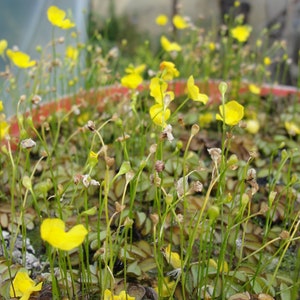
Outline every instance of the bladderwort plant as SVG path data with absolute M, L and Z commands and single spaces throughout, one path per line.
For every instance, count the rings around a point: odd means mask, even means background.
M 8 44 L 0 40 L 0 53 L 9 65 L 4 75 L 7 93 L 17 102 L 16 117 L 9 120 L 1 111 L 5 109 L 0 101 L 1 168 L 0 173 L 0 234 L 0 293 L 4 298 L 103 299 L 296 299 L 299 288 L 299 195 L 299 124 L 296 117 L 300 110 L 297 95 L 286 97 L 287 104 L 271 105 L 272 93 L 263 101 L 261 84 L 272 80 L 269 65 L 282 59 L 287 63 L 287 57 L 278 57 L 277 50 L 284 50 L 284 43 L 267 46 L 264 38 L 269 32 L 263 31 L 259 39 L 251 43 L 251 27 L 243 22 L 243 16 L 226 20 L 220 30 L 207 30 L 178 14 L 171 20 L 177 33 L 163 32 L 160 39 L 160 55 L 149 54 L 149 47 L 127 65 L 128 58 L 122 57 L 122 49 L 115 47 L 106 52 L 100 45 L 105 37 L 96 37 L 97 44 L 82 44 L 71 16 L 53 5 L 46 14 L 54 32 L 48 46 L 36 48 L 39 58 L 35 60 L 19 50 L 7 48 Z M 168 18 L 162 15 L 155 20 L 159 26 L 167 24 Z M 53 99 L 50 114 L 45 112 L 44 101 Z M 17 126 L 20 135 L 14 137 L 9 127 Z M 65 94 L 72 95 L 67 105 L 60 96 Z M 18 79 L 15 74 L 15 68 L 24 70 Z M 35 252 L 29 252 L 28 239 L 32 242 Z M 82 64 L 86 54 L 92 65 Z M 57 37 L 58 28 L 63 29 L 64 37 Z M 119 85 L 102 89 L 98 87 L 115 83 Z M 30 264 L 29 259 L 34 254 L 39 258 Z M 21 259 L 16 261 L 15 254 L 20 249 Z M 64 45 L 66 50 L 62 55 L 58 48 Z M 222 79 L 210 84 L 212 78 Z

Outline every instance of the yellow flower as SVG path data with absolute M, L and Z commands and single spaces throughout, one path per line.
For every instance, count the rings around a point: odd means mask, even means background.
M 40 230 L 41 234 L 41 238 L 46 241 L 52 246 L 58 249 L 68 251 L 73 249 L 79 246 L 83 241 L 88 232 L 84 226 L 80 224 L 75 226 L 67 232 L 65 232 L 65 223 L 61 219 L 55 218 L 51 219 L 50 218 L 43 220 Z
M 74 61 L 76 61 L 78 57 L 79 52 L 78 49 L 70 45 L 68 47 L 67 45 L 66 52 L 66 57 Z
M 0 141 L 8 134 L 9 130 L 9 125 L 5 120 L 5 116 L 4 114 L 0 114 Z
M 164 254 L 167 261 L 171 266 L 175 269 L 181 268 L 182 263 L 180 257 L 178 253 L 174 252 L 171 251 L 171 244 L 169 244 L 164 250 Z
M 219 271 L 223 273 L 227 273 L 229 270 L 229 269 L 228 265 L 226 261 L 222 261 L 221 265 L 219 267 Z M 218 268 L 218 263 L 213 259 L 209 259 L 209 266 L 217 270 Z
M 49 22 L 53 25 L 58 27 L 62 29 L 69 29 L 75 26 L 75 24 L 71 22 L 71 20 L 67 18 L 65 18 L 66 14 L 65 11 L 62 10 L 55 6 L 50 6 L 47 11 L 47 15 Z
M 172 20 L 175 27 L 180 30 L 185 29 L 189 27 L 189 25 L 182 16 L 178 15 L 174 15 L 173 19 Z
M 0 55 L 3 56 L 4 52 L 6 49 L 8 44 L 6 40 L 5 39 L 1 39 L 3 40 L 0 40 Z
M 164 26 L 166 25 L 168 21 L 168 17 L 166 15 L 162 14 L 161 14 L 157 16 L 155 20 L 156 24 L 160 26 Z
M 0 99 L 0 112 L 3 111 L 3 110 L 4 106 L 3 108 L 3 103 Z
M 162 289 L 159 291 L 158 287 L 155 287 L 154 289 L 159 296 L 159 297 L 163 298 L 170 297 L 172 293 L 172 291 L 176 285 L 176 282 L 174 281 L 170 281 L 169 277 L 165 277 L 163 282 Z
M 162 104 L 163 103 L 163 99 L 168 86 L 168 84 L 160 78 L 155 77 L 151 79 L 149 89 L 150 87 L 150 95 L 155 98 L 155 100 L 158 104 Z
M 250 119 L 246 121 L 246 129 L 249 133 L 254 134 L 255 134 L 259 131 L 260 127 L 260 125 L 258 121 L 259 120 L 254 119 Z
M 147 65 L 143 64 L 136 67 L 132 66 L 134 65 L 129 65 L 125 70 L 125 72 L 128 74 L 121 78 L 121 84 L 125 87 L 132 89 L 136 89 L 142 82 L 143 81 L 143 77 L 140 74 L 145 71 L 146 66 Z
M 29 55 L 24 53 L 20 51 L 14 51 L 10 49 L 9 48 L 6 52 L 7 55 L 10 59 L 17 67 L 22 68 L 28 68 L 34 66 L 36 63 L 37 62 L 33 60 L 31 61 Z
M 173 62 L 165 61 L 164 61 L 160 63 L 160 69 L 162 72 L 162 79 L 167 80 L 171 80 L 175 77 L 178 77 L 180 74 L 175 65 Z
M 133 73 L 131 74 L 126 75 L 121 78 L 121 82 L 122 86 L 126 87 L 130 89 L 135 89 L 141 84 L 143 80 L 142 76 L 138 74 Z
M 128 294 L 124 290 L 119 293 L 119 295 L 112 295 L 111 291 L 107 289 L 104 292 L 104 300 L 135 300 L 135 297 L 132 297 Z
M 226 125 L 232 126 L 236 125 L 240 122 L 244 115 L 244 107 L 234 100 L 227 102 L 224 106 L 220 104 L 219 108 L 220 114 L 216 114 L 216 119 L 225 122 Z M 224 112 L 223 109 L 223 107 L 224 108 Z
M 95 151 L 90 151 L 88 161 L 89 161 L 89 165 L 91 166 L 95 166 L 98 162 L 98 153 L 93 152 Z
M 272 62 L 270 58 L 270 56 L 269 58 L 268 56 L 264 58 L 264 64 L 267 66 L 271 64 Z
M 252 27 L 248 25 L 240 25 L 233 28 L 231 29 L 231 33 L 232 37 L 240 42 L 246 42 L 248 39 L 252 30 Z
M 31 294 L 36 291 L 40 291 L 42 288 L 42 282 L 36 285 L 36 284 L 29 276 L 27 270 L 23 269 L 20 269 L 17 273 L 10 287 L 10 297 L 21 297 L 20 300 L 27 300 L 29 299 Z
M 161 36 L 160 43 L 161 41 L 161 45 L 165 51 L 170 52 L 179 52 L 181 51 L 181 47 L 178 43 L 174 42 L 170 42 L 165 36 Z
M 292 122 L 286 121 L 285 124 L 285 128 L 289 135 L 296 136 L 294 135 L 299 135 L 300 133 L 300 127 L 295 123 L 291 121 Z
M 253 84 L 249 84 L 249 89 L 251 93 L 258 95 L 260 95 L 261 90 L 260 89 L 257 85 Z
M 187 85 L 188 93 L 188 97 L 193 100 L 199 102 L 203 102 L 201 103 L 206 104 L 208 100 L 208 96 L 199 92 L 199 88 L 194 84 L 194 79 L 192 75 L 188 78 Z
M 164 105 L 160 104 L 156 104 L 152 106 L 151 106 L 149 111 L 151 119 L 155 124 L 160 126 L 164 128 L 167 124 L 166 122 L 169 118 L 171 113 L 170 110 L 170 109 L 164 107 Z
M 200 127 L 204 128 L 208 126 L 213 120 L 213 114 L 209 112 L 202 114 L 199 116 L 199 121 Z

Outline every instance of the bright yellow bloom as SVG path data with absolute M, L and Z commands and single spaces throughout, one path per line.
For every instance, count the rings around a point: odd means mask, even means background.
M 165 93 L 168 87 L 168 84 L 160 78 L 155 77 L 151 79 L 149 89 L 150 87 L 150 95 L 155 98 L 155 100 L 158 104 L 162 104 Z
M 260 127 L 259 121 L 255 119 L 250 119 L 246 121 L 246 129 L 249 133 L 254 134 L 255 134 L 259 131 Z
M 234 100 L 232 100 L 225 104 L 224 107 L 221 104 L 219 107 L 220 114 L 216 114 L 216 119 L 225 122 L 226 125 L 232 126 L 236 125 L 241 121 L 244 116 L 244 107 Z
M 104 300 L 135 300 L 135 297 L 132 297 L 128 294 L 124 290 L 119 293 L 119 295 L 112 295 L 111 291 L 107 289 L 104 292 Z
M 15 297 L 21 297 L 20 300 L 28 300 L 33 292 L 40 291 L 42 288 L 42 282 L 36 285 L 36 284 L 29 276 L 27 270 L 23 269 L 20 269 L 17 273 L 10 287 L 10 297 L 14 298 Z
M 155 287 L 154 289 L 161 299 L 162 298 L 170 297 L 172 292 L 174 289 L 176 285 L 176 282 L 174 281 L 170 281 L 169 277 L 165 277 L 164 279 L 162 288 L 159 294 L 159 290 L 158 287 Z
M 74 61 L 76 61 L 78 57 L 79 53 L 78 49 L 70 45 L 68 47 L 67 45 L 66 52 L 66 57 Z
M 146 64 L 142 64 L 137 66 L 138 67 L 134 67 L 134 66 L 130 64 L 125 70 L 126 73 L 128 74 L 132 74 L 132 73 L 136 74 L 140 74 L 144 72 L 146 68 Z
M 199 119 L 199 123 L 201 128 L 204 128 L 208 126 L 213 120 L 213 114 L 210 112 L 206 112 L 208 113 L 200 114 Z
M 249 89 L 251 93 L 258 95 L 260 95 L 261 90 L 260 89 L 257 85 L 253 84 L 249 84 Z
M 58 27 L 62 29 L 69 29 L 75 26 L 75 24 L 71 22 L 71 20 L 67 18 L 65 18 L 66 16 L 66 12 L 63 10 L 62 10 L 55 6 L 50 6 L 47 11 L 47 15 L 49 22 L 53 25 Z
M 125 72 L 128 74 L 121 78 L 121 84 L 125 87 L 132 89 L 136 89 L 142 82 L 143 81 L 143 77 L 140 74 L 145 71 L 146 66 L 147 65 L 143 64 L 136 67 L 132 66 L 134 65 L 129 65 L 125 70 Z
M 272 62 L 270 58 L 270 56 L 269 58 L 268 56 L 264 58 L 264 64 L 267 66 L 271 64 Z
M 170 109 L 166 108 L 165 107 L 164 105 L 160 104 L 154 104 L 154 105 L 150 107 L 149 113 L 152 120 L 155 124 L 160 126 L 164 128 L 167 124 L 166 122 L 169 118 L 171 113 Z
M 175 27 L 180 30 L 185 29 L 189 27 L 189 25 L 183 17 L 179 15 L 174 15 L 172 20 Z
M 5 119 L 5 115 L 4 114 L 0 114 L 0 141 L 8 134 L 9 130 L 9 125 L 6 121 Z
M 88 232 L 86 228 L 81 224 L 75 226 L 67 232 L 65 232 L 65 223 L 61 219 L 55 218 L 51 219 L 50 218 L 43 220 L 40 228 L 41 238 L 46 241 L 52 246 L 58 249 L 62 250 L 69 251 L 79 246 L 83 241 Z
M 170 244 L 165 248 L 164 253 L 165 257 L 168 263 L 175 269 L 181 268 L 182 263 L 179 254 L 176 252 L 172 252 L 171 249 L 171 244 Z
M 133 73 L 131 74 L 126 75 L 121 78 L 121 82 L 122 86 L 126 87 L 130 89 L 135 89 L 141 84 L 143 80 L 142 76 L 138 74 Z
M 165 61 L 164 61 L 160 63 L 160 69 L 162 72 L 162 79 L 167 80 L 165 81 L 171 80 L 175 77 L 178 77 L 180 74 L 175 65 L 173 62 Z
M 232 37 L 240 42 L 246 42 L 248 39 L 252 30 L 252 27 L 248 25 L 239 25 L 234 28 L 231 29 L 231 33 Z
M 286 121 L 285 124 L 285 128 L 289 135 L 296 136 L 294 135 L 299 135 L 300 133 L 300 127 L 295 123 L 291 121 L 292 122 Z
M 10 49 L 9 48 L 6 52 L 7 55 L 14 64 L 15 65 L 20 68 L 28 68 L 34 66 L 36 63 L 37 62 L 33 60 L 31 61 L 29 55 L 24 53 L 20 51 L 14 51 Z
M 155 20 L 156 24 L 160 26 L 165 26 L 168 22 L 168 17 L 166 15 L 162 14 L 161 14 L 157 16 Z
M 6 40 L 5 39 L 1 39 L 3 40 L 0 40 L 0 55 L 3 56 L 4 52 L 6 49 L 8 44 Z
M 161 45 L 165 51 L 170 52 L 179 52 L 181 51 L 181 47 L 178 43 L 174 42 L 170 42 L 165 36 L 161 36 L 160 43 L 161 41 Z
M 188 78 L 187 85 L 188 93 L 188 97 L 193 100 L 199 102 L 203 102 L 201 103 L 206 104 L 208 100 L 208 96 L 199 92 L 199 88 L 194 84 L 194 79 L 192 75 Z

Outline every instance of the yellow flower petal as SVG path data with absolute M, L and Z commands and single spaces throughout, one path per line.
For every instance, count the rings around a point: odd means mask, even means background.
M 160 14 L 160 15 L 156 17 L 155 21 L 157 25 L 161 26 L 165 26 L 168 22 L 168 17 L 166 15 L 162 14 Z
M 193 100 L 199 102 L 203 102 L 201 103 L 206 104 L 208 100 L 208 96 L 206 94 L 202 94 L 199 92 L 199 88 L 194 84 L 194 79 L 192 75 L 188 78 L 187 85 L 188 93 L 188 97 Z
M 175 65 L 173 62 L 165 61 L 164 61 L 160 63 L 160 69 L 162 72 L 162 79 L 167 80 L 165 81 L 171 80 L 175 77 L 178 77 L 180 74 Z
M 159 104 L 154 104 L 156 105 L 151 106 L 149 112 L 152 120 L 155 124 L 160 126 L 164 128 L 167 124 L 166 122 L 169 118 L 171 113 L 170 111 L 171 110 L 167 108 L 165 109 L 163 105 Z
M 75 226 L 67 232 L 65 232 L 65 223 L 59 219 L 56 218 L 52 219 L 46 219 L 42 222 L 40 230 L 42 239 L 47 242 L 52 246 L 58 249 L 68 251 L 73 249 L 79 246 L 83 241 L 88 232 L 84 226 L 80 224 Z
M 22 300 L 28 300 L 32 292 L 39 291 L 42 289 L 42 282 L 36 285 L 36 284 L 29 276 L 27 270 L 20 269 L 17 273 L 10 287 L 10 296 L 13 297 L 21 297 Z
M 231 33 L 232 37 L 240 42 L 246 42 L 248 39 L 252 30 L 252 27 L 248 25 L 240 25 L 231 29 Z
M 246 121 L 246 126 L 247 124 L 246 129 L 247 131 L 252 134 L 256 134 L 259 130 L 260 129 L 260 125 L 258 121 L 259 120 L 253 119 L 251 119 Z
M 0 141 L 7 135 L 9 131 L 9 127 L 10 127 L 8 123 L 5 120 L 5 116 L 4 114 L 0 114 Z
M 149 89 L 150 87 L 150 95 L 155 98 L 155 100 L 157 103 L 162 105 L 165 92 L 167 90 L 168 86 L 168 84 L 160 78 L 155 77 L 151 79 Z
M 3 111 L 3 110 L 4 106 L 3 108 L 3 103 L 0 99 L 0 112 Z
M 70 19 L 65 18 L 66 14 L 65 11 L 62 10 L 55 6 L 50 6 L 47 11 L 47 15 L 49 22 L 53 25 L 61 28 L 62 29 L 67 29 L 71 28 L 75 26 L 76 25 L 69 20 Z
M 181 46 L 175 42 L 170 42 L 165 36 L 161 36 L 161 40 L 160 38 L 161 45 L 165 51 L 170 52 L 180 52 L 181 50 Z
M 174 269 L 176 269 L 181 268 L 181 264 L 182 265 L 180 257 L 178 253 L 174 252 L 171 251 L 171 244 L 169 244 L 165 249 L 165 257 L 169 264 L 171 264 Z
M 295 123 L 294 122 L 290 122 L 286 121 L 285 124 L 285 128 L 288 133 L 289 134 L 293 136 L 298 135 L 300 134 L 300 127 Z
M 66 57 L 74 61 L 76 61 L 78 57 L 79 53 L 78 49 L 70 45 L 68 47 L 67 45 L 66 52 Z
M 139 74 L 132 73 L 127 75 L 126 75 L 121 78 L 121 82 L 122 86 L 132 89 L 135 89 L 142 83 L 143 79 Z
M 14 51 L 10 49 L 9 48 L 6 52 L 7 55 L 10 59 L 17 67 L 22 68 L 28 68 L 33 66 L 37 63 L 35 61 L 31 61 L 30 58 L 30 56 L 20 51 Z
M 230 101 L 224 105 L 224 110 L 226 111 L 223 111 L 223 105 L 220 105 L 219 108 L 220 114 L 216 114 L 216 119 L 219 120 L 224 121 L 226 125 L 232 126 L 236 125 L 241 121 L 244 116 L 244 107 L 234 100 L 233 100 L 231 101 Z
M 249 84 L 249 89 L 251 93 L 258 95 L 260 95 L 261 90 L 260 89 L 257 85 L 253 84 Z
M 173 19 L 172 20 L 175 27 L 180 30 L 188 28 L 189 26 L 188 24 L 182 16 L 178 15 L 174 15 Z
M 6 50 L 8 44 L 6 40 L 5 39 L 1 39 L 3 40 L 0 40 L 0 55 L 2 56 L 3 55 L 5 50 Z

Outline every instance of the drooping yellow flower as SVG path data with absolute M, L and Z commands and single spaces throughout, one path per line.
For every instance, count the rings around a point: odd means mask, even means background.
M 10 49 L 9 48 L 6 52 L 7 55 L 13 63 L 15 65 L 20 68 L 28 68 L 34 66 L 36 63 L 36 61 L 32 60 L 30 60 L 30 56 L 27 54 L 20 51 L 14 51 Z
M 151 79 L 149 89 L 150 87 L 150 94 L 155 100 L 158 104 L 162 104 L 163 102 L 164 95 L 168 87 L 168 84 L 164 81 L 161 79 L 157 77 L 155 77 Z
M 154 104 L 154 105 L 150 107 L 149 113 L 152 120 L 155 124 L 165 128 L 167 124 L 166 122 L 170 117 L 171 111 L 163 105 L 161 104 Z
M 135 297 L 133 297 L 128 294 L 124 290 L 119 293 L 119 295 L 112 295 L 112 292 L 110 290 L 106 289 L 104 292 L 104 300 L 135 300 Z
M 172 20 L 173 24 L 177 29 L 181 30 L 185 29 L 189 27 L 189 25 L 183 17 L 179 15 L 174 15 Z
M 79 53 L 78 49 L 77 48 L 70 45 L 68 47 L 67 45 L 66 52 L 66 57 L 73 61 L 76 61 L 78 57 Z
M 61 219 L 55 218 L 51 219 L 49 218 L 42 221 L 41 228 L 40 227 L 41 238 L 55 248 L 62 250 L 69 251 L 79 246 L 83 241 L 88 232 L 86 228 L 82 224 L 76 225 L 67 232 L 65 232 L 65 223 Z
M 164 254 L 167 261 L 171 266 L 175 269 L 181 268 L 182 263 L 180 257 L 180 255 L 176 252 L 172 252 L 171 249 L 171 244 L 169 244 L 164 250 Z
M 160 63 L 160 69 L 162 72 L 162 79 L 167 80 L 165 81 L 171 80 L 175 77 L 178 77 L 180 74 L 176 67 L 174 63 L 169 61 L 164 61 Z
M 181 47 L 178 43 L 174 42 L 170 42 L 165 36 L 161 36 L 160 43 L 161 41 L 161 45 L 164 50 L 168 52 L 179 52 L 181 51 Z
M 289 135 L 296 136 L 294 135 L 299 135 L 300 133 L 300 127 L 295 123 L 291 121 L 292 122 L 287 121 L 284 123 L 285 127 L 285 128 Z
M 251 93 L 256 95 L 260 95 L 261 91 L 261 89 L 259 88 L 260 87 L 254 84 L 249 84 L 249 89 Z
M 62 29 L 69 29 L 75 26 L 75 24 L 71 22 L 71 20 L 67 18 L 65 18 L 66 16 L 66 12 L 63 10 L 62 10 L 55 6 L 50 6 L 47 11 L 47 15 L 49 22 L 53 25 L 58 27 Z
M 0 55 L 3 56 L 4 52 L 6 49 L 8 45 L 7 41 L 5 39 L 1 39 L 3 40 L 0 40 Z
M 203 102 L 201 103 L 206 104 L 208 100 L 208 96 L 205 94 L 200 93 L 199 89 L 194 83 L 194 79 L 192 75 L 188 78 L 187 85 L 188 93 L 188 97 L 193 100 L 199 102 Z
M 160 26 L 165 26 L 168 22 L 168 18 L 165 14 L 161 14 L 157 16 L 155 20 L 156 24 Z
M 176 285 L 176 282 L 172 280 L 171 282 L 169 277 L 165 277 L 163 282 L 162 289 L 159 291 L 158 287 L 155 287 L 154 289 L 161 299 L 162 298 L 170 297 L 172 292 L 174 289 Z
M 242 43 L 247 41 L 249 37 L 252 30 L 252 27 L 248 25 L 239 25 L 231 29 L 231 33 L 232 37 Z
M 36 284 L 29 276 L 27 270 L 23 269 L 20 269 L 17 273 L 10 287 L 10 297 L 14 298 L 15 297 L 21 297 L 20 300 L 28 300 L 33 292 L 40 291 L 42 288 L 42 282 L 36 285 Z
M 216 115 L 216 119 L 225 122 L 226 125 L 232 126 L 236 125 L 241 121 L 244 116 L 244 107 L 236 101 L 232 100 L 225 104 L 224 107 L 221 104 L 219 107 L 219 112 L 221 113 Z

